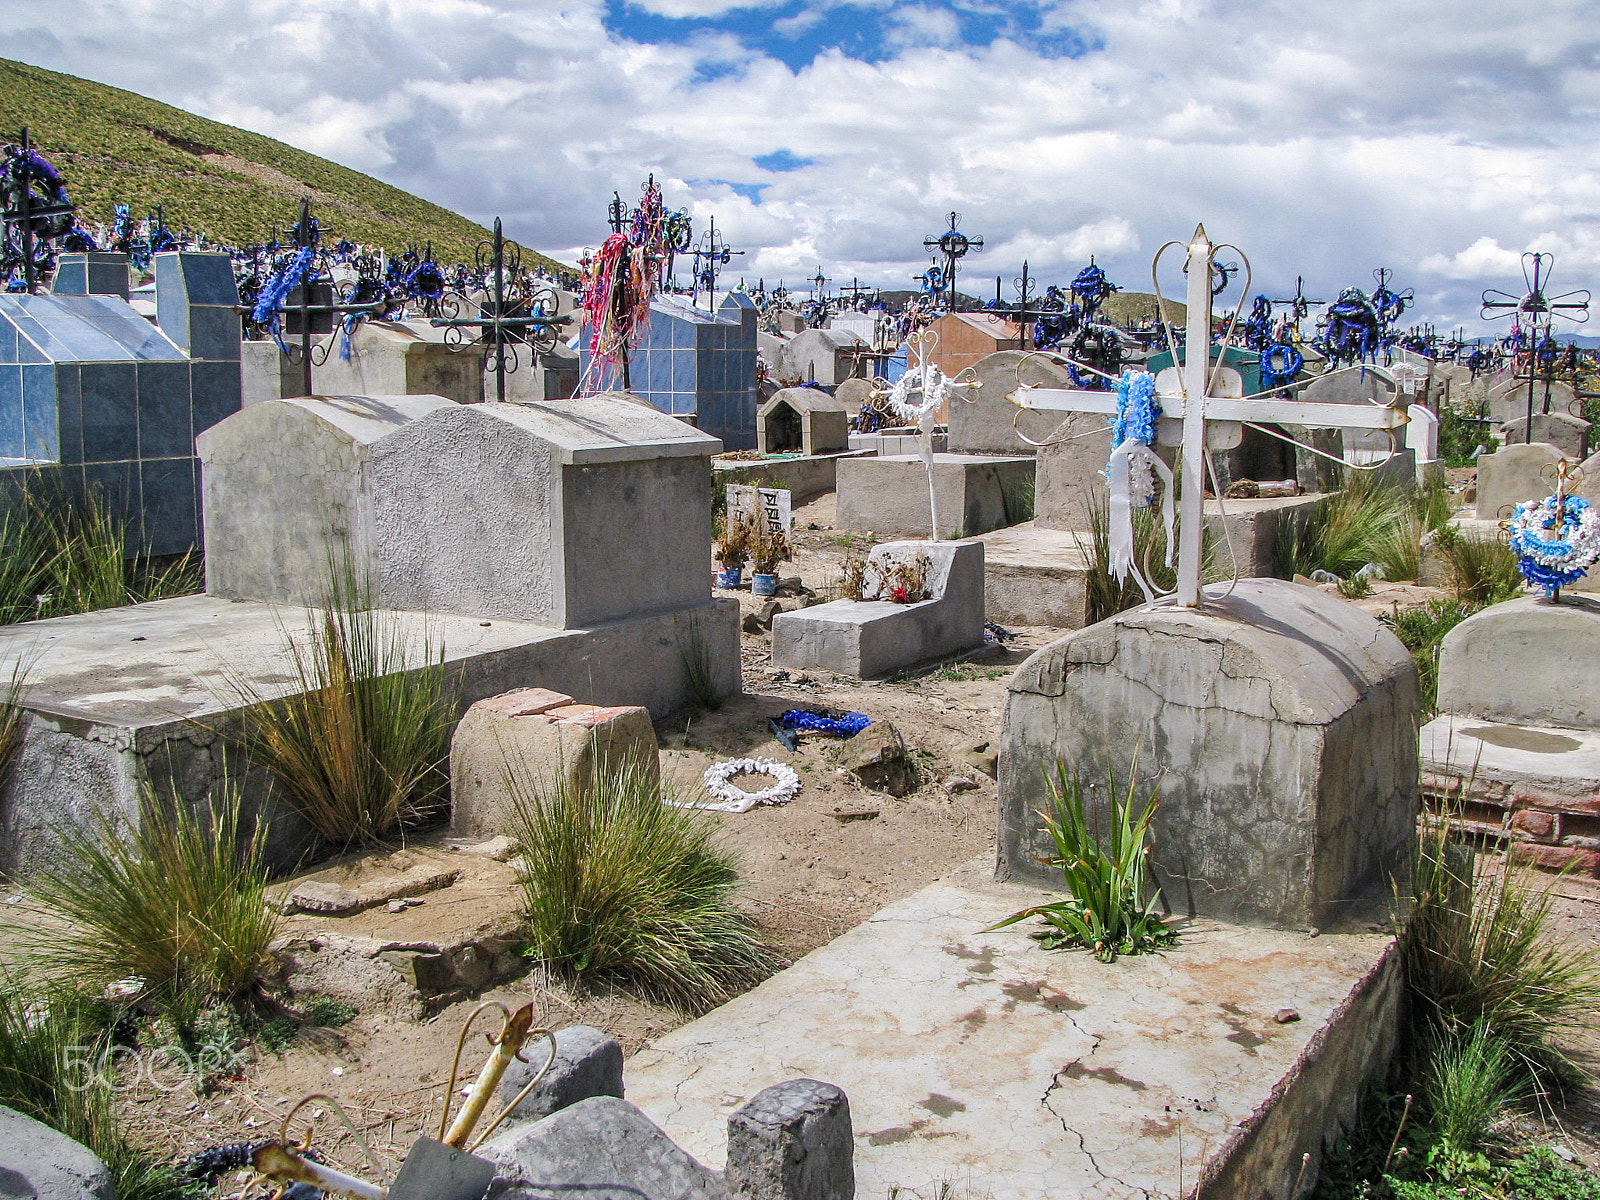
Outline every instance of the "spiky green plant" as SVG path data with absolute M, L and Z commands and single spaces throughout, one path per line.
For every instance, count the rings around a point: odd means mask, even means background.
M 1417 490 L 1414 496 L 1414 506 L 1424 531 L 1434 531 L 1447 527 L 1457 507 L 1453 496 L 1446 481 L 1440 475 L 1432 475 Z
M 1509 860 L 1494 874 L 1480 870 L 1469 847 L 1453 841 L 1448 822 L 1440 819 L 1419 838 L 1413 866 L 1411 909 L 1399 942 L 1415 1021 L 1428 1034 L 1463 1036 L 1481 1022 L 1506 1043 L 1518 1077 L 1538 1087 L 1574 1077 L 1574 1067 L 1554 1039 L 1560 1032 L 1581 1027 L 1600 998 L 1600 973 L 1584 952 L 1556 941 L 1548 934 L 1552 899 L 1549 886 L 1536 884 L 1531 867 Z
M 1087 616 L 1092 624 L 1145 603 L 1145 596 L 1131 573 L 1125 580 L 1118 581 L 1111 569 L 1109 504 L 1104 498 L 1091 501 L 1088 508 L 1089 534 L 1087 541 L 1080 535 L 1075 535 L 1078 548 L 1089 564 L 1085 579 Z M 1134 561 L 1156 591 L 1169 591 L 1176 587 L 1176 572 L 1165 567 L 1166 535 L 1157 506 L 1133 511 Z
M 445 668 L 443 645 L 427 632 L 413 638 L 392 615 L 377 608 L 372 587 L 345 558 L 331 562 L 324 591 L 302 640 L 285 632 L 293 683 L 288 695 L 278 698 L 243 676 L 232 684 L 242 709 L 243 739 L 252 756 L 266 767 L 320 837 L 339 846 L 379 844 L 401 827 L 420 823 L 439 813 L 448 781 L 446 763 L 456 716 L 455 692 Z
M 1449 563 L 1454 589 L 1462 601 L 1480 605 L 1497 603 L 1518 596 L 1523 591 L 1523 579 L 1518 569 L 1516 557 L 1506 543 L 1498 538 L 1469 535 L 1447 525 L 1434 533 L 1434 542 Z
M 1276 552 L 1280 568 L 1287 574 L 1311 575 L 1320 568 L 1345 578 L 1369 563 L 1378 563 L 1388 579 L 1415 579 L 1420 565 L 1420 540 L 1422 521 L 1410 496 L 1403 489 L 1377 481 L 1371 472 L 1348 470 L 1343 488 L 1319 501 L 1304 522 L 1282 522 Z
M 282 918 L 267 906 L 263 826 L 247 831 L 236 795 L 229 793 L 200 808 L 146 791 L 142 799 L 140 820 L 132 829 L 103 816 L 86 829 L 61 829 L 62 855 L 28 876 L 23 918 L 14 931 L 30 962 L 46 978 L 97 986 L 128 979 L 137 979 L 148 1002 L 164 1011 L 183 1035 L 200 1006 L 212 998 L 233 999 L 243 996 L 256 982 Z
M 691 693 L 703 708 L 712 711 L 721 709 L 723 702 L 714 660 L 703 630 L 695 623 L 678 640 L 679 655 Z
M 1449 631 L 1478 610 L 1480 606 L 1453 599 L 1430 598 L 1423 607 L 1401 611 L 1397 606 L 1388 613 L 1379 613 L 1379 620 L 1390 628 L 1412 654 L 1418 670 L 1420 690 L 1425 711 L 1432 713 L 1436 703 L 1440 644 Z
M 600 763 L 589 789 L 577 789 L 560 780 L 532 778 L 521 763 L 507 762 L 507 784 L 513 803 L 512 831 L 526 849 L 520 879 L 529 929 L 528 953 L 556 970 L 579 978 L 618 979 L 652 997 L 692 1012 L 703 1011 L 749 987 L 776 968 L 777 959 L 752 922 L 731 903 L 738 884 L 735 861 L 715 843 L 715 825 L 703 812 L 677 806 L 653 775 L 634 762 Z
M 109 1053 L 109 1013 L 106 1006 L 66 991 L 24 990 L 16 979 L 0 977 L 0 1104 L 39 1121 L 84 1144 L 108 1165 L 118 1200 L 182 1200 L 193 1195 L 192 1185 L 170 1167 L 136 1145 L 125 1133 L 116 1114 L 110 1077 L 100 1066 Z
M 1483 1144 L 1492 1124 L 1528 1094 L 1528 1081 L 1519 1069 L 1514 1048 L 1483 1017 L 1462 1028 L 1431 1028 L 1426 1036 L 1424 1082 L 1426 1108 L 1437 1142 L 1430 1157 L 1445 1177 L 1456 1176 Z
M 1159 890 L 1148 886 L 1149 828 L 1158 805 L 1158 794 L 1153 790 L 1141 809 L 1136 803 L 1137 771 L 1134 765 L 1126 793 L 1119 798 L 1115 779 L 1110 779 L 1110 817 L 1107 844 L 1102 847 L 1098 823 L 1088 820 L 1079 777 L 1058 759 L 1053 776 L 1045 773 L 1052 802 L 1050 813 L 1040 812 L 1058 852 L 1050 862 L 1062 870 L 1069 898 L 1016 912 L 990 928 L 999 929 L 1038 916 L 1047 926 L 1031 935 L 1048 949 L 1074 947 L 1089 950 L 1102 962 L 1113 962 L 1117 956 L 1150 952 L 1173 943 L 1177 935 L 1158 912 Z

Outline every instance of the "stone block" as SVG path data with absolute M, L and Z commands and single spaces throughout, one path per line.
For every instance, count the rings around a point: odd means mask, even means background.
M 1494 384 L 1488 391 L 1488 418 L 1503 425 L 1519 419 L 1526 420 L 1529 409 L 1529 382 L 1525 379 L 1507 379 Z M 1546 412 L 1567 414 L 1572 412 L 1575 405 L 1575 392 L 1567 382 L 1535 380 L 1532 390 L 1532 411 L 1537 416 Z
M 1067 389 L 1075 387 L 1063 366 L 1049 357 L 1016 350 L 1001 350 L 982 357 L 972 369 L 983 387 L 958 394 L 949 404 L 949 450 L 960 453 L 1034 456 L 1038 448 L 1019 436 L 1018 428 L 1036 443 L 1046 441 L 1058 420 L 1054 414 L 1022 412 L 1007 399 L 1020 383 L 1044 388 Z
M 587 792 L 601 769 L 635 769 L 652 781 L 659 781 L 658 748 L 649 712 L 640 706 L 602 707 L 570 703 L 570 698 L 538 689 L 527 689 L 480 701 L 469 708 L 452 737 L 451 756 L 452 834 L 462 837 L 487 837 L 508 832 L 514 810 L 513 791 L 507 774 L 520 771 L 521 788 L 562 789 L 570 796 Z
M 1025 457 L 993 457 L 937 452 L 933 469 L 941 526 L 938 535 L 970 537 L 1027 520 L 1033 515 L 1028 493 L 1034 476 L 1034 459 Z M 905 453 L 887 456 L 881 451 L 879 457 L 842 460 L 837 469 L 837 526 L 841 529 L 872 532 L 880 537 L 929 537 L 931 532 L 928 476 L 920 454 Z
M 1544 468 L 1560 462 L 1564 456 L 1558 448 L 1546 443 L 1508 445 L 1491 454 L 1480 455 L 1477 460 L 1477 517 L 1482 520 L 1497 521 L 1507 518 L 1520 502 L 1548 497 L 1554 489 L 1541 473 Z
M 368 320 L 361 323 L 347 341 L 340 330 L 329 335 L 326 356 L 319 366 L 313 357 L 313 385 L 316 395 L 334 396 L 438 395 L 460 404 L 477 404 L 485 398 L 481 354 L 455 351 L 436 334 L 431 337 L 411 323 Z
M 1600 676 L 1589 670 L 1573 670 L 1572 664 L 1592 663 L 1600 652 L 1600 601 L 1566 592 L 1558 604 L 1539 597 L 1525 597 L 1490 606 L 1457 625 L 1440 643 L 1437 711 L 1515 725 L 1557 726 L 1572 729 L 1600 729 Z
M 1078 629 L 1088 623 L 1087 579 L 1089 534 L 1040 528 L 1033 521 L 982 535 L 985 559 L 984 598 L 986 619 L 1006 624 Z
M 1553 445 L 1567 458 L 1580 461 L 1588 455 L 1591 427 L 1590 422 L 1564 412 L 1536 413 L 1532 420 L 1532 442 Z M 1527 435 L 1530 423 L 1525 415 L 1503 424 L 1502 433 L 1505 445 L 1527 444 L 1530 440 Z
M 1236 570 L 1239 577 L 1264 577 L 1280 575 L 1277 551 L 1293 529 L 1304 530 L 1322 497 L 1315 494 L 1295 497 L 1217 500 L 1209 498 L 1205 503 L 1205 527 L 1210 556 L 1222 573 L 1231 576 Z
M 728 1146 L 724 1178 L 730 1196 L 738 1200 L 852 1200 L 855 1194 L 854 1137 L 848 1100 L 844 1092 L 833 1085 L 809 1079 L 796 1079 L 765 1088 L 728 1118 Z
M 1042 528 L 1070 531 L 1087 531 L 1091 528 L 1090 514 L 1097 507 L 1104 507 L 1108 502 L 1108 491 L 1103 473 L 1111 452 L 1110 433 L 1103 415 L 1072 414 L 1050 433 L 1046 445 L 1038 449 L 1035 482 L 1035 524 Z M 1163 451 L 1163 457 L 1170 459 L 1170 451 Z
M 115 1200 L 116 1192 L 111 1174 L 105 1163 L 85 1146 L 46 1125 L 9 1108 L 0 1106 L 0 1194 L 11 1200 Z
M 846 403 L 817 388 L 798 387 L 782 389 L 759 408 L 757 416 L 758 449 L 764 454 L 799 452 L 808 456 L 847 451 L 850 414 Z
M 594 1096 L 624 1097 L 622 1048 L 616 1040 L 594 1028 L 578 1025 L 555 1032 L 555 1060 L 535 1088 L 512 1109 L 507 1121 L 538 1120 Z M 510 1104 L 544 1066 L 550 1051 L 548 1041 L 531 1042 L 525 1053 L 528 1061 L 514 1060 L 502 1078 L 499 1093 L 501 1105 Z
M 488 1192 L 489 1200 L 545 1200 L 552 1196 L 583 1196 L 591 1200 L 729 1200 L 722 1178 L 678 1147 L 665 1133 L 625 1099 L 599 1095 L 576 1103 L 542 1120 L 521 1124 L 487 1141 L 476 1153 L 496 1164 L 496 1176 Z
M 980 540 L 953 542 L 890 542 L 873 548 L 868 565 L 883 565 L 917 553 L 927 554 L 931 564 L 927 582 L 930 598 L 910 605 L 878 600 L 858 601 L 842 600 L 777 615 L 772 622 L 772 665 L 789 669 L 821 668 L 857 678 L 880 678 L 904 667 L 977 648 L 983 644 L 984 559 Z
M 792 506 L 804 505 L 819 496 L 835 490 L 838 463 L 845 457 L 863 457 L 871 454 L 871 450 L 845 450 L 838 453 L 796 456 L 763 460 L 717 458 L 713 460 L 713 467 L 718 473 L 718 489 L 728 483 L 748 483 L 760 480 L 762 485 L 790 490 Z
M 240 346 L 241 368 L 241 405 L 246 407 L 266 401 L 301 395 L 303 389 L 303 374 L 278 347 L 273 341 L 243 341 Z
M 1383 908 L 1409 855 L 1416 808 L 1418 681 L 1409 651 L 1375 619 L 1328 593 L 1275 580 L 1245 579 L 1227 597 L 1199 608 L 1124 612 L 1043 648 L 1022 664 L 1008 686 L 1000 750 L 999 876 L 1059 886 L 1059 872 L 1037 861 L 1054 852 L 1036 811 L 1049 803 L 1043 771 L 1059 760 L 1080 775 L 1090 807 L 1106 818 L 1109 774 L 1125 789 L 1137 753 L 1137 795 L 1162 794 L 1153 830 L 1153 860 L 1173 909 L 1251 924 L 1325 927 L 1367 905 Z
M 879 720 L 848 740 L 840 750 L 840 769 L 856 775 L 863 786 L 899 797 L 913 790 L 917 782 L 917 771 L 907 755 L 904 741 L 897 728 L 890 722 Z

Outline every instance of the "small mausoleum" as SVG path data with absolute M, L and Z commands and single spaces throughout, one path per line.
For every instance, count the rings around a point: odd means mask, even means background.
M 659 296 L 652 301 L 650 321 L 642 327 L 628 362 L 628 391 L 670 415 L 691 420 L 698 428 L 721 440 L 728 451 L 756 448 L 757 383 L 756 379 L 757 311 L 752 301 L 742 293 L 730 292 L 714 312 L 696 307 L 679 296 Z M 589 370 L 590 354 L 586 344 L 580 353 L 583 373 Z
M 808 456 L 848 451 L 850 406 L 818 387 L 797 387 L 780 390 L 761 407 L 758 417 L 758 447 L 762 454 L 799 453 Z
M 180 252 L 155 255 L 157 319 L 155 326 L 130 305 L 127 255 L 99 252 L 62 255 L 53 295 L 0 294 L 0 470 L 15 481 L 37 471 L 45 482 L 58 481 L 68 495 L 97 494 L 126 532 L 128 554 L 177 555 L 200 547 L 199 481 L 194 436 L 240 408 L 240 325 L 231 259 L 225 254 Z

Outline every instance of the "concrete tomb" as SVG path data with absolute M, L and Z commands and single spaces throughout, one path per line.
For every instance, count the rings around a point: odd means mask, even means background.
M 764 454 L 799 453 L 809 456 L 848 451 L 849 413 L 846 403 L 817 388 L 797 387 L 782 389 L 763 405 L 758 414 L 758 448 Z
M 1547 467 L 1551 468 L 1565 457 L 1557 447 L 1544 443 L 1506 445 L 1492 454 L 1479 455 L 1478 460 L 1476 516 L 1482 520 L 1498 521 L 1509 517 L 1517 504 L 1530 500 L 1541 500 L 1553 493 L 1553 483 L 1543 475 Z
M 1553 411 L 1549 414 L 1536 412 L 1532 420 L 1532 443 L 1543 443 L 1555 446 L 1567 458 L 1581 460 L 1588 455 L 1592 423 L 1564 412 Z M 1528 444 L 1528 437 L 1529 421 L 1525 414 L 1503 424 L 1501 431 L 1504 445 Z
M 919 451 L 886 456 L 881 450 L 877 457 L 841 460 L 837 473 L 837 526 L 841 529 L 873 532 L 882 537 L 928 537 L 932 527 L 927 470 Z M 1004 457 L 936 452 L 933 471 L 941 524 L 940 536 L 956 533 L 967 538 L 1026 520 L 1032 515 L 1029 494 L 1034 472 L 1034 459 L 1021 456 Z
M 1503 425 L 1518 419 L 1526 420 L 1528 413 L 1529 383 L 1527 379 L 1507 378 L 1493 384 L 1488 391 L 1488 418 Z M 1557 413 L 1572 415 L 1575 408 L 1575 395 L 1571 384 L 1558 380 L 1547 382 L 1540 379 L 1534 381 L 1532 389 L 1534 414 Z
M 17 484 L 38 474 L 74 496 L 94 493 L 125 528 L 127 554 L 176 555 L 200 546 L 199 484 L 194 437 L 240 407 L 240 327 L 231 261 L 226 255 L 183 252 L 156 255 L 157 328 L 128 305 L 127 256 L 101 253 L 63 255 L 54 295 L 0 294 L 0 474 Z
M 1160 790 L 1152 861 L 1173 911 L 1260 925 L 1321 928 L 1386 906 L 1408 859 L 1416 813 L 1418 681 L 1411 655 L 1393 634 L 1354 606 L 1318 590 L 1275 580 L 1245 579 L 1227 595 L 1196 608 L 1127 611 L 1038 650 L 1009 683 L 999 758 L 1000 815 L 999 877 L 1058 886 L 1059 871 L 1041 863 L 1054 852 L 1037 810 L 1049 806 L 1045 775 L 1060 761 L 1078 774 L 1092 808 L 1105 820 L 1109 774 L 1124 791 L 1137 754 L 1137 796 Z
M 804 670 L 819 668 L 862 679 L 882 678 L 901 668 L 979 648 L 984 642 L 983 543 L 973 540 L 945 542 L 887 542 L 874 547 L 869 556 L 863 593 L 874 598 L 857 601 L 845 599 L 777 615 L 772 621 L 772 662 L 775 667 Z M 906 604 L 876 597 L 889 590 L 883 581 L 893 566 L 919 558 L 925 560 L 927 599 Z
M 270 854 L 277 865 L 293 863 L 309 846 L 308 833 L 261 769 L 243 770 L 229 740 L 243 704 L 238 685 L 268 700 L 296 686 L 284 638 L 303 639 L 316 614 L 299 606 L 322 593 L 329 559 L 346 553 L 398 630 L 419 650 L 426 633 L 439 646 L 463 709 L 480 699 L 531 685 L 551 688 L 590 704 L 642 706 L 663 715 L 691 697 L 688 662 L 698 658 L 719 694 L 739 690 L 737 606 L 710 597 L 708 461 L 718 442 L 649 407 L 614 397 L 529 405 L 457 405 L 439 397 L 318 398 L 266 401 L 243 410 L 203 435 L 208 594 L 0 629 L 0 663 L 31 662 L 23 756 L 0 809 L 4 870 L 51 853 L 63 828 L 106 812 L 137 820 L 137 789 L 149 783 L 196 803 L 227 773 L 238 779 L 245 802 L 271 820 Z
M 867 378 L 873 374 L 874 361 L 869 343 L 856 333 L 842 329 L 807 329 L 796 334 L 784 344 L 782 364 L 776 372 L 783 381 L 796 381 L 801 384 L 814 382 L 830 390 L 850 378 Z
M 1519 854 L 1551 869 L 1574 869 L 1589 877 L 1600 877 L 1600 683 L 1586 667 L 1600 651 L 1600 601 L 1563 590 L 1559 604 L 1539 597 L 1525 597 L 1486 607 L 1451 630 L 1439 647 L 1438 716 L 1423 727 L 1421 739 L 1424 793 L 1458 807 L 1470 831 L 1508 840 Z
M 348 337 L 341 328 L 328 335 L 313 356 L 313 389 L 317 395 L 437 395 L 461 404 L 478 403 L 484 399 L 481 353 L 471 348 L 458 351 L 445 344 L 441 330 L 415 328 L 418 322 L 361 321 Z M 316 357 L 325 355 L 319 366 Z
M 949 406 L 949 449 L 958 453 L 1013 455 L 1034 455 L 1039 449 L 1018 435 L 1018 428 L 1035 442 L 1048 441 L 1056 415 L 1022 412 L 1007 399 L 1020 383 L 1049 388 L 1069 388 L 1073 385 L 1065 367 L 1045 355 L 1025 353 L 1019 350 L 1001 350 L 981 358 L 972 369 L 983 387 L 958 395 Z

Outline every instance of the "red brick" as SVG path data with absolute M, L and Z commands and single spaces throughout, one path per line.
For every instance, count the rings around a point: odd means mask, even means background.
M 1546 846 L 1513 841 L 1508 850 L 1515 861 L 1529 863 L 1542 869 L 1554 871 L 1570 870 L 1577 874 L 1600 879 L 1600 852 L 1561 846 Z
M 1525 809 L 1515 813 L 1511 820 L 1512 827 L 1540 839 L 1551 838 L 1556 827 L 1556 819 L 1553 814 L 1533 809 Z

